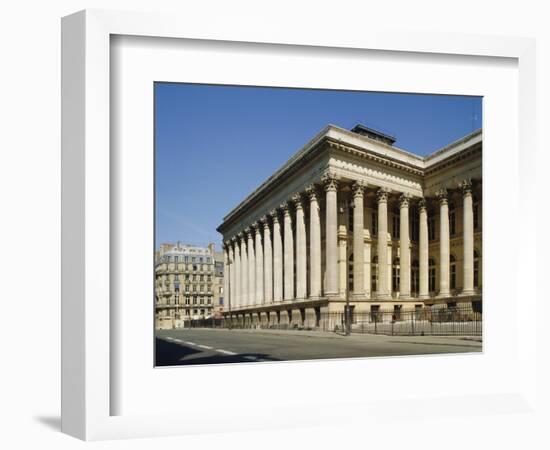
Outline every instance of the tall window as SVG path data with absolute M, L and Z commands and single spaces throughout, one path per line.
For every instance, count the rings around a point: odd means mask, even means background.
M 429 291 L 433 293 L 436 289 L 436 267 L 435 260 L 433 259 L 429 259 Z
M 435 229 L 435 217 L 431 216 L 428 219 L 428 237 L 431 241 L 435 240 L 435 234 L 436 236 Z
M 371 215 L 371 219 L 372 229 L 371 231 L 373 236 L 376 236 L 377 234 L 377 228 L 378 216 L 377 211 L 373 211 Z
M 399 258 L 395 258 L 393 262 L 392 269 L 392 290 L 395 291 L 399 291 L 400 287 L 400 262 Z
M 378 260 L 377 256 L 373 256 L 371 262 L 371 292 L 376 292 L 378 291 L 377 287 L 378 275 Z
M 412 262 L 411 269 L 411 292 L 415 294 L 418 294 L 419 290 L 419 264 L 418 260 L 416 260 Z
M 478 230 L 479 226 L 479 205 L 477 202 L 473 204 L 473 218 L 474 230 Z
M 452 289 L 456 289 L 456 259 L 451 253 L 450 258 L 450 288 Z
M 400 218 L 398 214 L 393 214 L 392 219 L 392 234 L 394 238 L 399 239 L 400 237 Z
M 353 231 L 353 207 L 349 207 L 348 210 L 348 229 L 349 231 Z
M 353 291 L 353 265 L 354 267 L 353 258 L 353 253 L 349 255 L 348 262 L 348 289 L 350 292 Z
M 450 204 L 449 207 L 449 232 L 452 237 L 456 234 L 456 211 L 454 205 L 455 204 Z
M 419 219 L 417 214 L 414 214 L 411 221 L 411 239 L 415 241 L 419 241 Z
M 474 250 L 474 286 L 475 288 L 479 288 L 479 269 L 480 259 L 477 250 Z

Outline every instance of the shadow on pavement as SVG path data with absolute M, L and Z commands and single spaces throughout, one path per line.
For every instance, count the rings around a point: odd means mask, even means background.
M 188 346 L 176 343 L 168 342 L 162 339 L 156 338 L 156 343 L 155 366 L 193 365 L 239 363 L 270 361 L 279 361 L 279 359 L 270 356 L 266 354 L 256 353 L 244 353 L 233 355 L 226 355 L 218 353 L 201 351 Z M 205 353 L 210 353 L 209 355 L 199 356 Z

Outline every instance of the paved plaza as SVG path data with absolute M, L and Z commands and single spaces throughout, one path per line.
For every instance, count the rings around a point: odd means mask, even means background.
M 319 331 L 239 330 L 196 328 L 190 329 L 160 330 L 156 334 L 156 366 L 162 366 L 279 361 L 392 356 L 420 355 L 454 353 L 478 353 L 482 351 L 481 337 L 400 336 L 392 336 L 361 334 L 353 334 L 349 336 Z

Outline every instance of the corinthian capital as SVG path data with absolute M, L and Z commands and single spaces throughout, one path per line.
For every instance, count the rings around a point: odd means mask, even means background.
M 472 191 L 472 180 L 470 179 L 464 179 L 459 183 L 459 187 L 460 187 L 463 193 L 463 195 L 471 195 Z
M 400 207 L 409 207 L 410 202 L 411 198 L 412 198 L 410 194 L 406 193 L 404 193 L 400 195 L 399 200 Z
M 426 210 L 427 206 L 427 202 L 425 198 L 423 197 L 418 200 L 418 206 L 419 210 Z
M 351 187 L 352 187 L 353 197 L 362 197 L 364 194 L 364 192 L 367 184 L 362 181 L 358 180 L 353 183 Z
M 385 188 L 386 187 L 382 187 L 376 192 L 378 202 L 387 202 L 388 197 L 389 193 L 389 189 Z
M 445 204 L 448 203 L 448 193 L 446 188 L 442 188 L 436 192 L 436 196 L 441 204 Z
M 332 173 L 328 172 L 322 176 L 321 180 L 324 186 L 325 191 L 336 191 L 338 187 L 338 179 L 336 175 Z
M 299 193 L 295 193 L 292 197 L 292 201 L 297 209 L 302 209 L 303 207 L 303 202 L 302 195 Z
M 274 224 L 280 223 L 279 222 L 278 210 L 276 209 L 274 209 L 270 211 L 269 215 L 272 219 Z
M 311 202 L 316 201 L 318 200 L 317 196 L 318 194 L 316 185 L 312 184 L 311 184 L 307 186 L 305 190 L 306 194 Z

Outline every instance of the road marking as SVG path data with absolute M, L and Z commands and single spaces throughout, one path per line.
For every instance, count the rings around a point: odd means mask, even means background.
M 204 345 L 197 344 L 199 345 L 196 346 L 204 349 L 208 349 L 211 350 L 212 348 L 212 347 Z
M 190 345 L 196 346 L 198 344 L 196 344 L 192 342 L 186 341 L 185 344 Z
M 248 360 L 255 361 L 257 360 L 257 358 L 253 356 L 244 356 L 243 358 Z
M 166 337 L 165 340 L 170 340 L 171 341 L 175 339 L 171 337 L 170 337 Z
M 172 340 L 179 343 L 183 343 L 183 341 L 179 339 L 175 338 L 175 339 Z
M 236 355 L 236 353 L 229 351 L 221 349 L 216 349 L 215 351 L 223 354 L 230 355 Z

